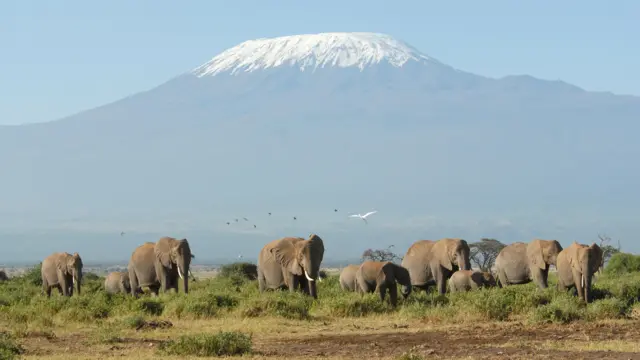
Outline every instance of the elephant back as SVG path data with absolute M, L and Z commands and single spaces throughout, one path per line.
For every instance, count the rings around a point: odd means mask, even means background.
M 436 242 L 432 240 L 418 240 L 411 245 L 407 251 L 400 265 L 408 270 L 411 278 L 412 285 L 422 286 L 433 279 L 433 277 L 431 273 L 430 264 L 432 256 L 431 251 Z

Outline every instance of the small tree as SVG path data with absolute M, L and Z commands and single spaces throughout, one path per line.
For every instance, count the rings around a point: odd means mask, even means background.
M 401 260 L 402 258 L 390 250 L 395 246 L 391 245 L 385 249 L 368 249 L 363 252 L 361 261 L 363 262 L 368 260 L 375 261 L 392 261 Z
M 603 261 L 600 266 L 600 272 L 602 272 L 606 263 L 610 260 L 613 255 L 621 252 L 621 246 L 618 240 L 617 248 L 611 245 L 612 239 L 605 234 L 598 234 L 598 241 L 603 253 Z
M 490 271 L 494 264 L 497 257 L 500 252 L 506 245 L 495 239 L 489 238 L 482 238 L 479 242 L 473 243 L 469 245 L 470 251 L 470 261 L 479 267 L 481 271 Z

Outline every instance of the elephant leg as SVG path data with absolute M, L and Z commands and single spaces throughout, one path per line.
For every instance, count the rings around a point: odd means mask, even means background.
M 380 299 L 383 303 L 385 298 L 387 288 L 386 284 L 378 284 L 375 290 L 375 292 L 376 290 L 379 294 Z
M 584 288 L 582 282 L 582 274 L 578 271 L 572 269 L 572 274 L 575 286 L 577 291 L 577 295 L 580 299 L 584 300 L 585 299 L 584 294 Z
M 394 283 L 389 285 L 389 300 L 393 306 L 394 308 L 397 304 L 398 306 L 398 286 Z
M 531 276 L 533 280 L 537 285 L 540 289 L 545 289 L 548 287 L 546 279 L 543 274 L 543 270 L 540 269 L 536 267 L 536 268 L 531 269 Z
M 500 288 L 505 287 L 509 285 L 505 270 L 501 268 L 499 269 L 498 270 L 498 284 Z
M 162 293 L 166 293 L 168 286 L 168 275 L 166 270 L 162 264 L 158 261 L 154 261 L 154 265 L 156 276 L 156 278 L 159 283 L 159 288 Z
M 258 267 L 257 271 L 257 275 L 259 287 L 259 292 L 262 293 L 266 290 L 266 279 L 260 267 Z
M 69 290 L 68 277 L 60 272 L 59 271 L 58 277 L 59 283 L 58 283 L 61 288 L 62 288 L 62 292 L 63 296 L 70 296 L 68 290 Z
M 51 291 L 51 289 L 45 277 L 44 279 L 43 277 L 42 282 L 42 288 L 43 294 L 47 295 L 47 297 L 50 297 Z
M 139 286 L 137 277 L 134 269 L 130 269 L 132 270 L 129 270 L 130 290 L 132 296 L 137 297 L 138 293 L 138 288 Z
M 443 269 L 437 269 L 439 270 L 435 273 L 436 277 L 437 288 L 440 295 L 444 295 L 446 292 L 447 279 L 446 277 L 445 270 Z

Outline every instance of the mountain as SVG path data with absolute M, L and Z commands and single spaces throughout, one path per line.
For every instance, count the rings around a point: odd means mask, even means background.
M 325 238 L 328 258 L 356 258 L 364 248 L 395 244 L 401 253 L 416 239 L 461 236 L 473 241 L 490 236 L 506 242 L 527 241 L 533 237 L 556 238 L 566 245 L 574 240 L 589 242 L 603 231 L 633 251 L 632 237 L 637 231 L 640 171 L 633 165 L 640 152 L 635 136 L 640 126 L 640 98 L 588 91 L 561 81 L 547 81 L 524 75 L 491 78 L 458 70 L 388 35 L 371 33 L 323 33 L 246 41 L 219 54 L 211 60 L 156 87 L 103 106 L 47 123 L 0 127 L 0 159 L 3 185 L 0 189 L 0 236 L 13 240 L 2 256 L 40 259 L 53 250 L 79 251 L 92 259 L 127 259 L 135 246 L 163 235 L 188 236 L 199 258 L 235 257 L 239 251 L 251 258 L 266 241 L 285 235 L 305 236 L 313 231 Z M 347 219 L 347 212 L 364 212 L 379 209 L 366 226 L 360 219 Z

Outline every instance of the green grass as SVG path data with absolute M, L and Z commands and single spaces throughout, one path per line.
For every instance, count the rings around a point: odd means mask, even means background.
M 160 345 L 157 351 L 162 354 L 186 356 L 189 355 L 202 357 L 239 355 L 252 353 L 252 341 L 251 336 L 240 332 L 220 332 L 216 334 L 206 334 L 184 335 L 175 340 L 171 340 Z
M 49 300 L 44 296 L 35 274 L 39 275 L 38 266 L 25 275 L 0 283 L 0 328 L 11 329 L 13 337 L 0 337 L 0 357 L 19 351 L 19 343 L 14 339 L 30 332 L 51 333 L 72 324 L 105 329 L 105 342 L 113 340 L 113 336 L 106 336 L 112 329 L 134 329 L 153 320 L 195 320 L 230 317 L 239 319 L 269 317 L 279 318 L 285 321 L 325 321 L 338 318 L 358 318 L 372 316 L 387 316 L 390 321 L 420 319 L 436 322 L 463 323 L 469 321 L 503 321 L 516 320 L 534 323 L 563 323 L 640 317 L 640 273 L 610 274 L 599 275 L 594 284 L 594 301 L 588 305 L 583 303 L 571 292 L 560 293 L 555 288 L 555 280 L 551 276 L 549 289 L 539 290 L 533 284 L 477 290 L 472 292 L 441 295 L 432 292 L 414 291 L 406 301 L 400 296 L 396 309 L 380 301 L 377 294 L 361 295 L 340 290 L 337 276 L 330 276 L 318 284 L 319 299 L 287 291 L 270 291 L 260 295 L 256 281 L 242 271 L 229 271 L 226 276 L 192 282 L 188 296 L 181 292 L 164 294 L 156 298 L 146 295 L 136 298 L 124 294 L 109 295 L 102 290 L 103 278 L 96 276 L 84 276 L 81 296 L 63 297 L 54 292 Z M 163 346 L 164 353 L 183 354 L 213 354 L 249 352 L 251 342 L 240 335 L 218 334 L 201 334 L 175 340 Z

